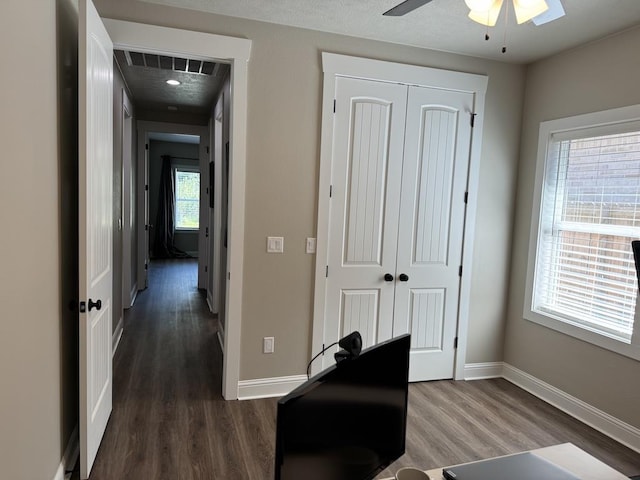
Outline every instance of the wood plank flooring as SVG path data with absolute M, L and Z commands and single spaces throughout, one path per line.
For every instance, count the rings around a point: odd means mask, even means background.
M 273 478 L 276 399 L 225 402 L 221 395 L 221 351 L 216 334 L 215 322 L 208 310 L 204 296 L 196 288 L 197 266 L 194 260 L 172 260 L 151 263 L 150 287 L 139 295 L 135 305 L 125 316 L 125 332 L 114 360 L 114 395 L 113 412 L 90 478 L 94 480 L 184 479 L 269 480 Z M 401 466 L 411 465 L 432 468 L 566 442 L 572 442 L 627 475 L 640 474 L 640 456 L 502 379 L 468 382 L 443 381 L 410 385 L 409 415 L 406 454 L 378 477 L 390 476 Z

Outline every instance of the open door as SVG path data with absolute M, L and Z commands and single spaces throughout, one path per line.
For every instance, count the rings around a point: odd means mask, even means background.
M 112 240 L 112 222 L 113 102 L 113 45 L 91 0 L 80 0 L 79 5 L 79 290 L 80 305 L 79 326 L 80 446 L 80 472 L 82 480 L 88 478 L 112 409 L 112 277 L 113 273 Z

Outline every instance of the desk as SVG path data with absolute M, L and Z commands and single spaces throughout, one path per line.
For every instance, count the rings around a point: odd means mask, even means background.
M 569 471 L 583 480 L 628 480 L 628 477 L 625 476 L 569 442 L 568 443 L 532 450 L 531 452 Z M 426 471 L 432 480 L 443 480 L 442 473 L 442 467 Z

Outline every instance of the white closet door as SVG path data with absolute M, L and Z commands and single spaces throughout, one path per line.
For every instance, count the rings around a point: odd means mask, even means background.
M 363 348 L 391 338 L 395 281 L 385 281 L 385 274 L 395 275 L 397 233 L 407 88 L 401 85 L 339 77 L 336 80 L 336 110 L 334 120 L 333 160 L 332 171 L 332 194 L 330 210 L 328 269 L 324 344 L 328 344 L 357 329 L 363 337 Z M 333 362 L 332 355 L 324 355 L 323 363 L 324 368 Z
M 465 213 L 465 200 L 471 133 L 470 114 L 473 110 L 474 94 L 421 87 L 409 87 L 406 134 L 397 255 L 397 272 L 393 335 L 412 333 L 410 381 L 453 378 L 460 281 L 459 270 L 461 264 Z

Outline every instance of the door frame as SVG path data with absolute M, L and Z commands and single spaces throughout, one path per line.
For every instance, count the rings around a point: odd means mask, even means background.
M 137 281 L 132 274 L 132 259 L 133 255 L 132 238 L 134 232 L 131 226 L 133 218 L 138 218 L 136 214 L 132 216 L 132 205 L 137 214 L 137 198 L 131 196 L 139 186 L 131 189 L 132 171 L 132 158 L 134 150 L 133 108 L 126 88 L 122 88 L 122 143 L 121 147 L 122 163 L 122 228 L 121 233 L 123 246 L 122 251 L 122 287 L 123 309 L 129 309 L 134 303 L 138 288 Z
M 315 280 L 312 337 L 312 355 L 322 350 L 325 336 L 326 270 L 328 263 L 330 204 L 333 146 L 335 79 L 340 76 L 396 83 L 472 93 L 475 97 L 475 110 L 469 114 L 476 114 L 471 141 L 467 183 L 468 201 L 466 209 L 463 243 L 462 262 L 464 269 L 460 286 L 457 331 L 458 343 L 455 355 L 454 379 L 463 379 L 466 354 L 471 285 L 471 274 L 480 166 L 485 98 L 488 81 L 488 76 L 369 59 L 322 52 L 323 87 L 319 186 Z M 318 373 L 321 368 L 319 361 L 312 366 L 312 373 Z
M 229 254 L 227 264 L 227 282 L 226 297 L 228 306 L 224 342 L 222 394 L 226 400 L 238 399 L 238 385 L 240 373 L 240 345 L 242 309 L 244 246 L 245 200 L 246 163 L 247 149 L 247 131 L 248 63 L 250 56 L 252 40 L 110 19 L 102 19 L 114 45 L 115 49 L 131 49 L 151 53 L 169 53 L 174 56 L 184 55 L 193 58 L 228 63 L 231 67 L 230 167 L 229 218 Z

